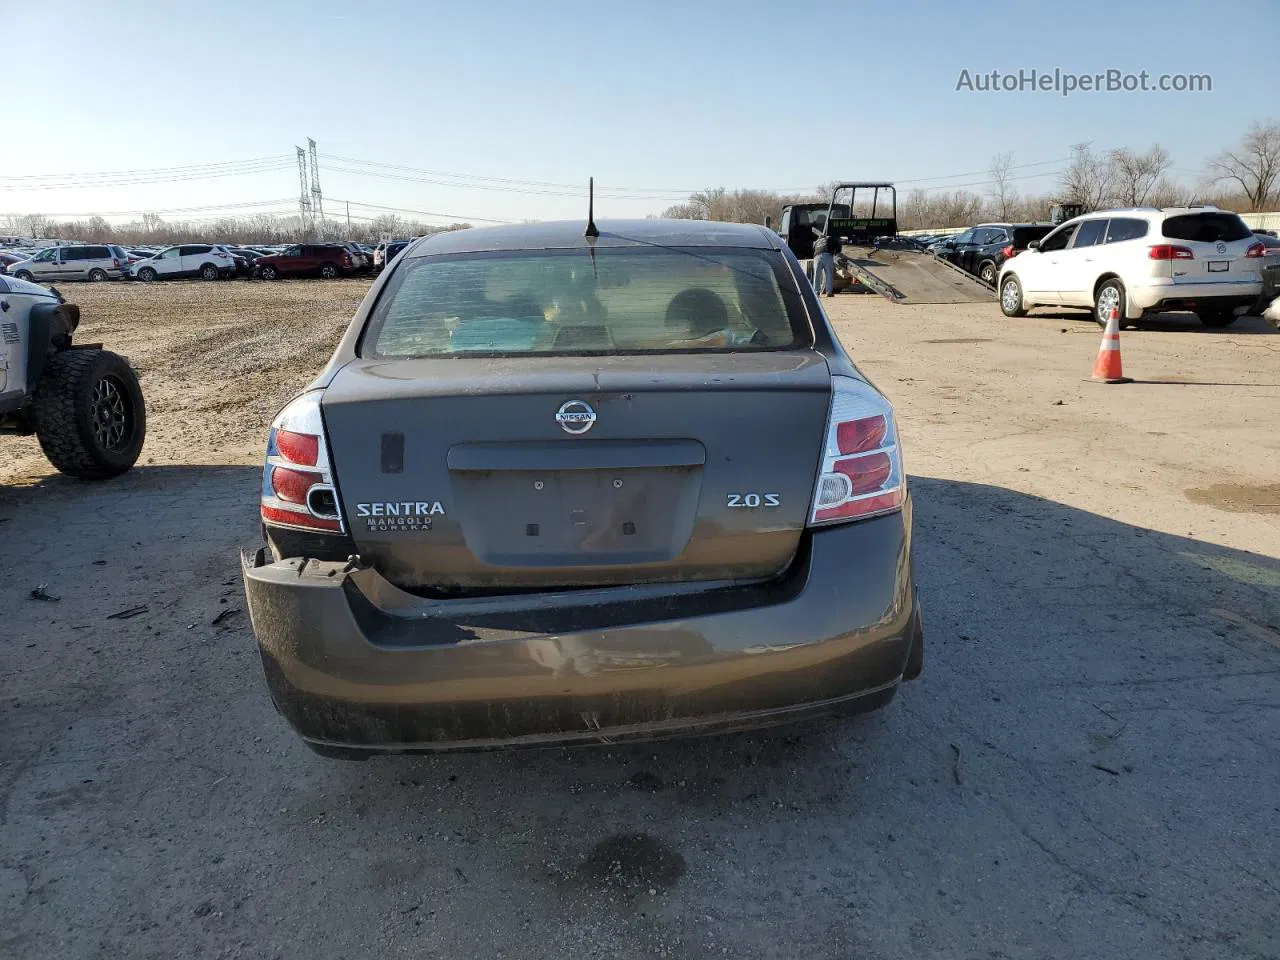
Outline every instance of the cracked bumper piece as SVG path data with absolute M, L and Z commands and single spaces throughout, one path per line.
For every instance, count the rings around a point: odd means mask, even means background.
M 242 558 L 248 603 L 273 701 L 297 732 L 314 743 L 395 752 L 618 741 L 715 732 L 794 721 L 808 716 L 872 710 L 890 701 L 900 681 L 919 674 L 923 649 L 922 622 L 912 580 L 909 503 L 904 513 L 807 533 L 791 568 L 776 580 L 746 585 L 671 584 L 460 599 L 426 599 L 400 590 L 371 568 L 293 558 L 270 564 L 262 550 Z

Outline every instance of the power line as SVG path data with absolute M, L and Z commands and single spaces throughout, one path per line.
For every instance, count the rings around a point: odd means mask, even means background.
M 461 180 L 499 183 L 520 186 L 559 188 L 581 191 L 582 185 L 578 183 L 542 181 L 442 171 L 435 171 L 403 165 L 363 160 L 326 154 L 326 159 L 352 164 L 413 173 L 427 176 L 444 177 Z M 618 186 L 610 189 L 635 193 L 676 193 L 685 194 L 697 191 L 692 189 L 663 187 L 640 187 Z
M 369 209 L 386 211 L 396 213 L 405 213 L 442 219 L 446 219 L 452 222 L 481 222 L 501 224 L 513 222 L 507 220 L 416 210 L 407 208 L 344 200 L 330 197 L 334 203 L 348 203 L 354 206 Z
M 51 217 L 87 217 L 98 216 L 107 217 L 137 215 L 148 213 L 159 214 L 172 214 L 263 207 L 291 203 L 291 198 L 282 199 L 179 208 L 123 210 L 115 211 L 95 211 L 35 213 L 0 213 L 0 216 L 20 217 L 33 215 Z
M 974 171 L 943 176 L 918 178 L 905 180 L 897 180 L 894 184 L 906 184 L 953 179 L 969 176 L 977 176 L 990 173 L 990 169 Z M 1028 168 L 1066 162 L 1072 159 L 1068 157 L 1051 160 L 1039 161 L 1024 164 L 1010 165 L 1009 170 Z
M 137 177 L 117 180 L 63 181 L 52 183 L 23 183 L 15 185 L 6 185 L 4 189 L 25 191 L 44 190 L 63 190 L 143 185 L 201 180 L 270 172 L 287 169 L 292 165 L 290 161 L 278 161 L 252 167 L 157 177 Z
M 395 181 L 427 184 L 462 189 L 472 189 L 529 195 L 575 198 L 581 198 L 586 191 L 580 188 L 575 191 L 527 188 L 486 183 L 463 183 L 432 177 L 422 177 L 378 171 L 339 167 L 328 164 L 325 169 L 335 172 Z M 687 198 L 687 194 L 665 196 L 659 195 L 630 195 L 613 193 L 597 189 L 596 194 L 598 198 L 618 200 L 643 200 L 654 201 L 679 200 Z
M 133 176 L 137 175 L 183 173 L 218 169 L 270 162 L 290 161 L 288 156 L 270 156 L 243 160 L 156 168 L 144 168 L 128 170 L 70 173 L 7 175 L 0 175 L 0 179 L 5 181 L 22 180 L 73 179 L 80 178 Z
M 930 192 L 942 190 L 952 190 L 975 186 L 985 186 L 995 183 L 995 179 L 989 178 L 985 180 L 954 184 L 945 184 L 931 187 L 915 188 L 924 192 Z M 1008 178 L 1008 180 L 1026 180 L 1058 175 L 1062 173 L 1061 169 L 1023 175 Z

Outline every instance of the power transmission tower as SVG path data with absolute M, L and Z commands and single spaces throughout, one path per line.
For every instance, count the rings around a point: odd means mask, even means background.
M 315 140 L 307 137 L 310 166 L 310 189 L 313 214 L 320 220 L 322 230 L 324 226 L 323 201 L 319 178 L 317 151 L 317 145 Z
M 308 186 L 307 161 L 307 153 L 300 147 L 296 147 L 300 181 L 300 215 L 303 230 L 308 230 L 313 224 L 312 206 Z

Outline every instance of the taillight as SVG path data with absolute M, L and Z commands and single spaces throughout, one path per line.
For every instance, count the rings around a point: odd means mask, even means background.
M 113 269 L 120 269 L 120 263 L 119 259 L 113 259 Z
M 1148 255 L 1150 259 L 1163 261 L 1172 260 L 1185 260 L 1194 259 L 1194 254 L 1191 249 L 1182 246 L 1170 245 L 1156 245 L 1148 248 Z
M 864 382 L 846 377 L 834 377 L 832 402 L 827 427 L 823 460 L 809 519 L 809 525 L 851 521 L 900 510 L 906 498 L 906 485 L 893 409 L 886 399 Z
M 1265 256 L 1266 249 L 1266 245 L 1260 241 L 1251 245 L 1247 250 L 1245 256 L 1249 258 L 1260 258 Z
M 343 265 L 349 267 L 351 266 L 353 262 L 350 253 L 343 253 Z
M 1012 258 L 1015 253 L 1014 246 L 1011 244 L 1002 248 L 1000 252 L 1002 257 L 1006 259 Z
M 261 492 L 260 513 L 263 521 L 270 525 L 333 532 L 344 532 L 338 495 L 333 481 L 320 406 L 321 391 L 310 391 L 293 400 L 274 419 L 269 433 Z

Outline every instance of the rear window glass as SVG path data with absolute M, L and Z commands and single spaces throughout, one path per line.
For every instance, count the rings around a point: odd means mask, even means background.
M 825 225 L 829 208 L 824 207 L 820 209 L 804 208 L 793 208 L 796 226 L 810 226 L 822 229 Z M 833 209 L 833 215 L 837 218 L 850 218 L 850 212 L 848 205 L 837 204 Z
M 1165 238 L 1194 242 L 1238 241 L 1251 237 L 1252 233 L 1237 214 L 1224 212 L 1206 212 L 1170 217 L 1164 221 L 1162 231 Z
M 1013 244 L 1020 248 L 1026 248 L 1031 241 L 1043 239 L 1053 229 L 1052 225 L 1013 227 Z
M 656 353 L 786 349 L 810 339 L 803 304 L 779 257 L 763 250 L 700 248 L 604 248 L 593 258 L 581 250 L 474 254 L 402 261 L 375 310 L 365 334 L 363 356 L 378 358 L 463 355 Z

